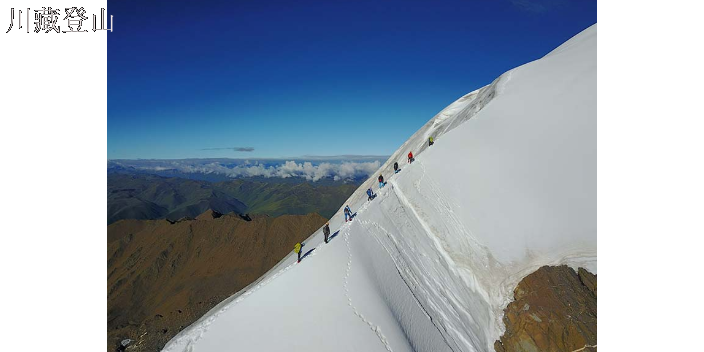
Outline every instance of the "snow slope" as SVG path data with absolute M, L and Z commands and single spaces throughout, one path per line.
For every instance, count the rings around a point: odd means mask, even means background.
M 347 202 L 357 213 L 354 221 L 345 224 L 341 211 L 330 221 L 332 232 L 338 231 L 329 244 L 323 244 L 321 230 L 309 237 L 303 251 L 312 250 L 299 265 L 292 254 L 259 280 L 221 304 L 169 342 L 163 351 L 493 351 L 493 342 L 502 334 L 501 314 L 519 280 L 544 264 L 563 264 L 585 267 L 596 274 L 596 62 L 597 25 L 592 26 L 540 59 L 506 72 L 489 85 L 466 95 L 447 107 L 413 135 L 379 170 L 389 183 L 380 191 L 373 176 L 353 194 Z M 367 203 L 365 190 L 372 186 L 379 196 Z M 412 149 L 417 160 L 408 166 L 405 156 Z M 391 166 L 397 160 L 403 170 L 394 176 Z M 427 137 L 435 136 L 435 146 L 427 147 Z

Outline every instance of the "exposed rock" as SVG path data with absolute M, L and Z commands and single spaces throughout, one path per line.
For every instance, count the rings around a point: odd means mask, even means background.
M 506 327 L 505 333 L 495 344 L 495 351 L 500 352 L 553 352 L 596 351 L 597 339 L 597 313 L 596 276 L 581 268 L 576 272 L 565 265 L 556 267 L 545 266 L 524 278 L 514 290 L 514 300 L 506 307 L 503 321 Z
M 182 217 L 176 220 L 166 219 L 164 219 L 168 222 L 173 225 L 174 224 L 188 221 L 192 221 L 196 219 L 189 217 Z
M 195 220 L 211 220 L 219 218 L 223 216 L 223 214 L 214 210 L 210 209 L 208 209 L 203 213 L 197 216 Z
M 597 284 L 596 275 L 593 274 L 582 268 L 578 268 L 578 274 L 581 281 L 589 290 L 593 292 L 596 297 L 597 294 Z

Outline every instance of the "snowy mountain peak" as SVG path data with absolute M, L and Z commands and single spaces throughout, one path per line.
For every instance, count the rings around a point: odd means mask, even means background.
M 224 302 L 170 341 L 163 351 L 221 351 L 232 350 L 265 351 L 493 351 L 493 344 L 503 331 L 501 317 L 519 280 L 543 265 L 565 264 L 585 267 L 596 274 L 596 48 L 597 28 L 595 24 L 538 60 L 506 72 L 489 85 L 468 94 L 446 107 L 405 142 L 378 171 L 388 183 L 380 189 L 375 176 L 363 184 L 347 201 L 356 216 L 350 223 L 343 220 L 342 209 L 330 222 L 332 240 L 325 245 L 321 230 L 310 236 L 303 249 L 305 257 L 299 264 L 292 254 L 254 284 Z M 373 188 L 378 197 L 368 202 L 366 188 Z M 412 150 L 416 160 L 409 165 L 406 156 Z M 394 175 L 393 162 L 399 162 L 401 171 Z M 428 137 L 434 137 L 435 145 L 428 146 Z

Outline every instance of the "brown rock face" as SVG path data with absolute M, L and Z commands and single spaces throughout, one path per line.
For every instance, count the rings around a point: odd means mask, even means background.
M 195 321 L 218 303 L 235 293 L 261 276 L 292 250 L 295 243 L 303 240 L 325 223 L 326 219 L 317 214 L 301 215 L 285 215 L 274 218 L 266 216 L 254 216 L 248 221 L 236 215 L 224 215 L 208 212 L 195 219 L 171 223 L 165 220 L 120 220 L 108 226 L 107 271 L 107 291 L 108 351 L 115 351 L 120 340 L 129 338 L 133 340 L 128 351 L 158 351 L 178 332 Z
M 505 334 L 495 343 L 495 351 L 500 352 L 553 352 L 596 351 L 597 339 L 597 293 L 596 276 L 581 268 L 577 272 L 566 266 L 551 267 L 546 265 L 523 279 L 514 291 L 514 301 L 508 305 L 504 313 Z

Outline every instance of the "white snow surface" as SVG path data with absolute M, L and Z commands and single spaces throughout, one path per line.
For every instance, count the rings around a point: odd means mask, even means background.
M 379 171 L 389 183 L 380 190 L 374 175 L 347 200 L 357 217 L 345 224 L 341 209 L 330 222 L 332 232 L 340 231 L 327 245 L 323 243 L 321 229 L 306 241 L 304 252 L 316 248 L 298 265 L 292 253 L 256 282 L 225 301 L 171 340 L 162 351 L 493 351 L 493 343 L 503 332 L 502 314 L 518 281 L 543 265 L 564 264 L 585 267 L 596 274 L 597 241 L 596 192 L 596 119 L 597 27 L 596 23 L 542 58 L 504 73 L 491 84 L 464 96 L 440 112 L 398 149 Z M 379 196 L 369 202 L 364 191 L 371 186 Z M 405 155 L 412 150 L 417 160 L 408 166 Z M 393 175 L 392 164 L 397 161 L 403 170 Z M 427 147 L 428 136 L 435 136 L 435 145 Z

